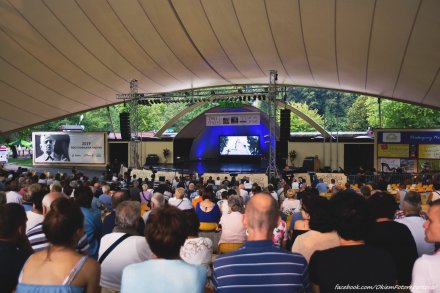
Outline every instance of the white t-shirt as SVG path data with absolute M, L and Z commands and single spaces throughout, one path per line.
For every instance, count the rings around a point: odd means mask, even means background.
M 407 226 L 411 232 L 412 235 L 416 243 L 418 255 L 420 258 L 423 254 L 427 254 L 431 255 L 434 251 L 435 247 L 433 243 L 429 243 L 425 241 L 425 234 L 424 230 L 423 225 L 425 221 L 424 219 L 418 216 L 411 216 L 398 219 L 394 220 Z
M 16 203 L 21 204 L 22 202 L 22 196 L 18 193 L 14 191 L 10 191 L 6 193 L 7 203 Z
M 301 207 L 301 203 L 300 200 L 296 199 L 291 199 L 287 198 L 289 199 L 284 200 L 281 206 L 281 208 L 284 214 L 292 214 L 295 212 L 299 212 L 299 208 Z
M 249 199 L 249 194 L 246 190 L 242 189 L 239 189 L 240 193 L 241 198 L 242 196 L 243 202 L 246 202 L 247 199 Z
M 174 197 L 172 198 L 170 198 L 168 202 L 169 205 L 172 205 L 176 207 L 181 210 L 185 210 L 192 209 L 193 207 L 190 201 L 186 198 L 180 199 L 178 199 Z
M 229 210 L 228 201 L 227 199 L 222 199 L 218 201 L 217 204 L 219 207 L 222 213 L 223 214 L 228 213 Z
M 433 255 L 424 255 L 417 259 L 414 265 L 412 275 L 412 287 L 411 292 L 416 293 L 436 292 L 439 293 L 440 291 L 440 280 L 439 276 L 440 264 L 440 253 L 437 253 Z
M 101 275 L 100 286 L 104 288 L 110 288 L 119 290 L 121 286 L 121 281 L 123 269 L 128 265 L 136 263 L 139 263 L 152 258 L 153 254 L 151 251 L 145 238 L 141 236 L 130 236 L 123 241 L 117 246 L 114 249 L 105 259 L 101 265 Z M 102 237 L 99 252 L 99 257 L 119 238 L 125 233 L 115 232 L 113 233 L 107 234 Z
M 33 211 L 27 211 L 26 213 L 28 220 L 26 224 L 26 233 L 32 228 L 39 224 L 43 222 L 44 218 L 44 216 L 40 214 L 32 212 Z

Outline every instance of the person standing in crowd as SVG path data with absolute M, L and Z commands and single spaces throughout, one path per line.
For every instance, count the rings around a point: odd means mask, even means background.
M 121 286 L 122 271 L 126 266 L 135 263 L 139 263 L 151 259 L 153 255 L 144 237 L 139 235 L 138 231 L 140 208 L 139 202 L 131 201 L 123 201 L 117 205 L 115 210 L 116 218 L 115 220 L 116 224 L 112 232 L 102 237 L 99 250 L 99 256 L 98 260 L 101 265 L 101 278 L 100 283 L 101 287 L 110 290 L 108 292 L 119 291 Z M 115 243 L 118 243 L 115 247 Z
M 440 270 L 440 250 L 438 250 L 432 255 L 425 254 L 418 258 L 414 265 L 412 273 L 412 292 L 417 293 L 440 292 L 440 280 L 438 273 Z M 430 243 L 440 243 L 440 199 L 432 202 L 428 212 L 428 217 L 423 226 L 425 230 L 425 240 Z
M 122 277 L 121 293 L 154 292 L 174 292 L 178 293 L 191 292 L 200 293 L 204 292 L 207 274 L 206 269 L 202 266 L 196 266 L 188 264 L 180 259 L 180 250 L 188 236 L 184 214 L 178 208 L 171 206 L 167 206 L 158 209 L 149 216 L 146 224 L 145 235 L 149 245 L 156 258 L 141 263 L 128 265 L 124 270 Z
M 94 260 L 76 252 L 75 247 L 83 232 L 83 215 L 78 205 L 74 202 L 63 197 L 55 200 L 51 205 L 51 209 L 44 219 L 43 226 L 43 230 L 50 244 L 48 248 L 42 251 L 36 253 L 29 258 L 22 270 L 16 292 L 18 293 L 37 292 L 84 292 L 91 293 L 100 292 L 99 280 L 100 272 L 100 265 Z
M 10 203 L 6 204 L 0 205 L 0 288 L 0 292 L 11 292 L 15 289 L 20 271 L 20 270 L 28 258 L 33 252 L 25 233 L 27 217 L 23 207 L 16 203 Z
M 390 255 L 384 251 L 364 244 L 368 231 L 370 221 L 366 204 L 364 199 L 360 196 L 354 193 L 344 191 L 338 193 L 331 198 L 330 201 L 335 221 L 335 227 L 340 239 L 340 246 L 320 251 L 316 251 L 311 257 L 310 262 L 310 275 L 313 292 L 334 292 L 344 288 L 343 286 L 351 285 L 368 286 L 375 286 L 379 284 L 385 286 L 395 286 L 397 277 L 396 268 L 394 262 Z
M 218 256 L 213 266 L 213 282 L 217 292 L 243 292 L 247 291 L 258 292 L 285 292 L 310 291 L 309 284 L 307 263 L 303 256 L 280 249 L 274 246 L 271 239 L 273 231 L 278 223 L 278 206 L 275 200 L 272 196 L 265 193 L 258 193 L 251 197 L 251 198 L 246 206 L 246 210 L 243 219 L 243 223 L 248 232 L 247 240 L 243 247 L 230 253 Z

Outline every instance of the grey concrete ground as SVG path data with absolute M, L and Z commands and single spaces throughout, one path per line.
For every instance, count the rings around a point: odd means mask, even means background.
M 23 166 L 21 167 L 26 168 L 29 170 L 34 170 L 38 173 L 47 172 L 45 171 L 50 172 L 50 174 L 62 173 L 71 174 L 72 170 L 72 167 L 65 167 L 59 166 L 53 165 L 55 166 L 42 166 L 44 167 L 39 166 L 29 167 Z M 86 176 L 90 178 L 93 178 L 94 176 L 98 177 L 105 171 L 105 167 L 87 167 L 77 166 L 79 167 L 75 167 L 77 172 L 81 172 L 82 173 Z M 8 170 L 11 170 L 16 171 L 20 165 L 16 164 L 7 164 L 3 166 Z

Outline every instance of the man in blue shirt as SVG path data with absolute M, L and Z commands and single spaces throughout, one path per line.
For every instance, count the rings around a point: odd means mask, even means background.
M 295 254 L 281 249 L 273 245 L 271 238 L 274 230 L 278 223 L 278 207 L 276 202 L 273 197 L 265 193 L 258 193 L 251 198 L 246 206 L 246 211 L 243 217 L 243 224 L 246 228 L 248 232 L 247 241 L 244 246 L 237 250 L 228 254 L 220 255 L 214 263 L 213 270 L 213 282 L 217 292 L 272 292 L 285 292 L 310 291 L 308 269 L 307 263 L 303 256 L 299 254 Z
M 316 186 L 317 191 L 318 190 L 320 194 L 323 193 L 327 193 L 328 189 L 328 187 L 326 183 L 324 182 L 322 178 L 319 178 L 319 182 Z

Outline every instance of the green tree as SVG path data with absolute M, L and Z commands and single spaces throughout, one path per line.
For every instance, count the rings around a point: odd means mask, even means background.
M 369 125 L 368 118 L 367 103 L 368 97 L 361 95 L 356 100 L 350 109 L 348 110 L 346 120 L 345 130 L 350 131 L 364 131 L 368 129 Z

